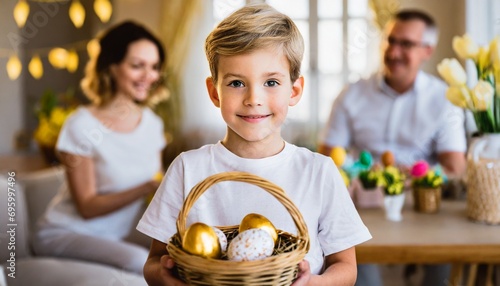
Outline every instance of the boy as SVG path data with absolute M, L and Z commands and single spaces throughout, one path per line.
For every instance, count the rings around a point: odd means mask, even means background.
M 211 175 L 227 171 L 244 171 L 263 177 L 283 188 L 302 213 L 308 228 L 311 244 L 309 252 L 299 266 L 299 277 L 293 285 L 353 285 L 356 278 L 356 264 L 354 246 L 371 238 L 370 234 L 358 216 L 340 175 L 330 158 L 293 145 L 284 141 L 281 135 L 281 127 L 285 120 L 289 106 L 295 106 L 301 98 L 304 82 L 300 69 L 304 46 L 302 37 L 292 20 L 267 5 L 255 5 L 241 8 L 219 24 L 206 39 L 205 48 L 212 75 L 206 81 L 209 96 L 215 106 L 221 109 L 222 116 L 227 125 L 226 135 L 220 142 L 183 153 L 174 160 L 148 209 L 139 223 L 137 229 L 154 238 L 144 270 L 145 278 L 150 285 L 183 285 L 181 281 L 174 278 L 170 271 L 174 264 L 166 250 L 166 244 L 171 236 L 176 233 L 176 220 L 184 199 L 194 185 Z M 294 233 L 296 227 L 284 207 L 268 193 L 255 186 L 239 182 L 224 182 L 215 185 L 201 196 L 193 206 L 187 220 L 187 225 L 200 221 L 213 226 L 237 225 L 247 213 L 258 213 L 264 215 L 279 229 Z

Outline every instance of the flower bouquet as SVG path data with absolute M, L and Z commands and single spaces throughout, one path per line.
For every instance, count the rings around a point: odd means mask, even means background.
M 461 60 L 472 60 L 475 64 L 478 82 L 472 89 L 466 85 L 467 77 L 466 72 L 460 64 L 457 59 L 443 59 L 437 67 L 438 72 L 444 80 L 448 83 L 449 87 L 446 92 L 446 96 L 450 102 L 457 106 L 470 110 L 473 114 L 478 131 L 482 133 L 500 133 L 500 36 L 492 40 L 488 46 L 479 47 L 467 34 L 461 37 L 455 36 L 453 39 L 453 49 Z
M 471 90 L 466 84 L 466 73 L 456 59 L 444 59 L 437 67 L 439 73 L 449 85 L 446 96 L 453 104 L 470 110 L 473 114 L 476 125 L 481 137 L 474 139 L 468 151 L 467 160 L 467 174 L 466 178 L 467 192 L 467 214 L 470 219 L 491 224 L 500 224 L 500 186 L 497 182 L 500 175 L 500 35 L 493 39 L 488 46 L 479 47 L 468 35 L 453 38 L 453 49 L 461 59 L 474 61 L 478 83 Z
M 37 107 L 36 112 L 39 123 L 34 132 L 34 139 L 38 145 L 46 160 L 50 164 L 59 162 L 54 149 L 57 142 L 58 136 L 63 124 L 67 118 L 75 108 L 76 106 L 73 99 L 73 93 L 70 89 L 67 93 L 63 94 L 61 100 L 58 97 L 53 91 L 47 90 L 43 94 Z M 62 100 L 64 104 L 60 103 Z

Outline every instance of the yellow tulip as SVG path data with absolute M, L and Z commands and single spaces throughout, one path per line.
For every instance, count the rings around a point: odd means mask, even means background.
M 468 89 L 464 86 L 451 86 L 447 89 L 446 93 L 446 97 L 452 104 L 461 108 L 471 107 L 470 106 L 470 94 Z
M 489 50 L 489 57 L 490 61 L 493 66 L 493 67 L 497 72 L 497 74 L 500 73 L 500 36 L 496 36 L 490 43 Z
M 473 88 L 472 93 L 473 94 L 472 99 L 474 103 L 475 109 L 479 111 L 483 111 L 489 109 L 492 103 L 494 94 L 494 90 L 492 86 L 489 82 L 483 80 L 479 80 L 479 81 L 475 87 Z
M 452 45 L 453 49 L 458 56 L 462 59 L 472 59 L 476 61 L 478 53 L 479 53 L 479 49 L 478 45 L 474 42 L 470 36 L 466 34 L 465 33 L 462 37 L 456 36 L 454 37 L 452 41 Z
M 451 86 L 461 86 L 466 84 L 466 79 L 467 79 L 465 71 L 458 61 L 458 60 L 454 58 L 448 59 L 450 58 L 445 58 L 438 64 L 437 68 L 438 72 L 443 79 Z
M 479 50 L 476 63 L 478 66 L 480 71 L 484 72 L 487 67 L 489 66 L 490 60 L 489 47 L 487 46 L 483 46 L 485 47 L 480 47 Z

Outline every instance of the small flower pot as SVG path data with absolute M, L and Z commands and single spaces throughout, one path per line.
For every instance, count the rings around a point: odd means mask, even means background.
M 442 192 L 440 187 L 435 188 L 415 187 L 414 186 L 413 190 L 414 210 L 418 212 L 425 213 L 437 213 L 440 207 L 441 197 Z
M 352 182 L 354 183 L 353 190 L 353 199 L 354 203 L 357 208 L 379 208 L 383 207 L 384 203 L 384 190 L 380 187 L 376 187 L 372 189 L 365 189 L 362 184 L 362 183 L 356 180 Z
M 403 192 L 402 194 L 396 195 L 386 195 L 384 198 L 384 207 L 385 211 L 386 219 L 392 221 L 401 221 L 402 219 L 402 209 L 404 205 L 405 199 L 405 195 Z

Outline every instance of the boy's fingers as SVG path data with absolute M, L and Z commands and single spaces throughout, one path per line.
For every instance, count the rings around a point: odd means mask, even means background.
M 172 258 L 168 255 L 163 255 L 161 258 L 160 262 L 162 266 L 168 268 L 168 269 L 172 269 L 173 268 L 175 264 Z

